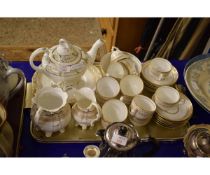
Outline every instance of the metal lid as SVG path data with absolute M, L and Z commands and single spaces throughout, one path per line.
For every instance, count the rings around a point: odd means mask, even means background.
M 187 152 L 189 156 L 198 157 L 210 157 L 210 125 L 205 124 L 201 124 L 199 125 L 194 125 L 189 128 L 186 135 L 185 134 L 184 141 L 184 145 Z
M 71 65 L 76 64 L 80 62 L 82 56 L 82 52 L 80 48 L 68 42 L 64 39 L 60 39 L 59 42 L 59 44 L 57 46 L 53 47 L 51 53 L 50 52 L 51 61 L 55 63 L 59 63 L 61 65 Z
M 105 139 L 109 146 L 116 150 L 121 151 L 126 151 L 130 150 L 135 147 L 138 141 L 138 134 L 136 130 L 135 130 L 133 126 L 125 124 L 125 123 L 120 122 L 116 122 L 108 126 L 108 127 L 105 132 L 105 136 L 104 134 Z

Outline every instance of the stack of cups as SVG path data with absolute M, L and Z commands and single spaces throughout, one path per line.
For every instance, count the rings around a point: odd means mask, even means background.
M 156 109 L 156 103 L 155 105 L 154 101 L 147 97 L 142 95 L 138 95 L 134 97 L 129 108 L 129 118 L 132 123 L 137 126 L 143 126 L 148 124 L 152 118 L 153 115 Z

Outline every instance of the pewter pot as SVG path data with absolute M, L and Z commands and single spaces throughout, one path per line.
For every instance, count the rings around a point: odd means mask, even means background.
M 151 155 L 156 151 L 158 147 L 158 143 L 155 139 L 150 137 L 146 138 L 140 138 L 137 131 L 134 127 L 133 125 L 120 122 L 115 122 L 110 125 L 105 129 L 107 130 L 102 129 L 97 131 L 96 135 L 101 137 L 102 142 L 101 143 L 99 147 L 101 152 L 101 157 L 131 157 L 136 156 L 135 153 L 135 149 L 138 145 L 143 143 L 152 142 L 153 146 L 152 149 L 142 155 L 148 156 Z

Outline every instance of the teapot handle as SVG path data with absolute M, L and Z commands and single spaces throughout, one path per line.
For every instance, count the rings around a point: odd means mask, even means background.
M 13 97 L 14 96 L 16 92 L 20 90 L 24 82 L 24 75 L 22 71 L 18 69 L 14 68 L 10 68 L 6 73 L 6 74 L 5 78 L 8 79 L 8 77 L 12 75 L 12 74 L 16 74 L 19 76 L 17 77 L 21 79 L 20 80 L 17 84 L 16 87 L 11 90 L 9 94 L 9 98 Z
M 48 48 L 39 48 L 35 50 L 35 52 L 34 50 L 30 56 L 29 61 L 29 62 L 32 68 L 36 71 L 40 71 L 41 70 L 40 67 L 35 65 L 34 62 L 34 58 L 39 55 L 39 54 L 48 52 Z

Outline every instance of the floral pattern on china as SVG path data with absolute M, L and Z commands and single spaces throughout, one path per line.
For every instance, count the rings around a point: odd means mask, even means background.
M 193 95 L 200 104 L 202 104 L 210 113 L 210 57 L 206 58 L 195 62 L 189 66 L 185 73 L 185 78 L 188 88 Z
M 56 84 L 58 85 L 64 82 L 65 82 L 66 86 L 66 88 L 74 86 L 79 82 L 81 77 L 85 72 L 88 66 L 94 63 L 96 57 L 97 51 L 104 43 L 103 41 L 99 39 L 94 43 L 92 47 L 87 53 L 77 46 L 73 45 L 65 40 L 66 39 L 60 39 L 58 45 L 56 45 L 49 49 L 50 48 L 39 48 L 32 53 L 29 60 L 30 62 L 31 67 L 38 72 L 40 72 L 44 74 L 49 78 Z M 43 53 L 42 62 L 40 66 L 36 66 L 34 63 L 34 58 L 40 54 Z

